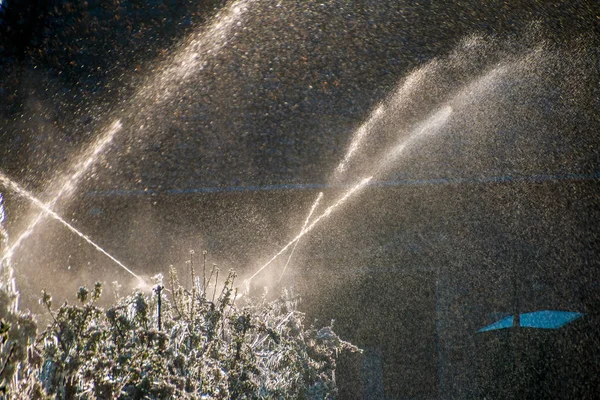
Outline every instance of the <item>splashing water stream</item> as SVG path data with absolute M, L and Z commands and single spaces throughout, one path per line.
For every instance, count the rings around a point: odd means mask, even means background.
M 382 160 L 375 169 L 378 173 L 382 173 L 408 146 L 424 135 L 429 135 L 441 128 L 445 124 L 452 113 L 452 106 L 443 106 L 441 109 L 415 128 L 407 138 L 403 139 L 397 144 L 382 159 Z
M 75 163 L 71 169 L 75 171 L 70 177 L 63 179 L 59 189 L 55 192 L 50 201 L 44 204 L 45 208 L 52 210 L 59 200 L 64 196 L 73 192 L 77 184 L 85 173 L 96 160 L 105 150 L 112 141 L 115 136 L 122 128 L 121 120 L 115 120 L 111 126 L 105 132 L 83 155 L 80 161 Z M 43 219 L 45 212 L 41 212 L 34 217 L 27 227 L 7 249 L 3 252 L 0 260 L 0 264 L 6 260 L 10 260 L 23 241 L 29 237 L 33 232 L 35 228 Z
M 235 28 L 244 25 L 244 17 L 249 9 L 249 5 L 257 0 L 238 0 L 229 5 L 215 17 L 213 21 L 207 28 L 195 33 L 187 40 L 187 44 L 160 70 L 158 74 L 151 77 L 148 84 L 143 86 L 134 97 L 130 104 L 139 106 L 139 102 L 150 101 L 153 107 L 164 102 L 176 94 L 175 89 L 179 82 L 188 78 L 200 69 L 209 57 L 214 56 L 226 46 Z
M 355 133 L 347 152 L 345 156 L 338 166 L 335 171 L 336 176 L 340 175 L 347 170 L 347 165 L 362 143 L 371 131 L 373 127 L 377 121 L 384 113 L 384 106 L 380 105 L 372 112 L 368 120 L 363 124 L 359 128 Z
M 91 245 L 97 250 L 106 256 L 130 274 L 140 281 L 143 281 L 143 279 L 126 266 L 95 243 L 87 236 L 75 228 L 43 203 L 26 190 L 5 175 L 4 173 L 0 172 L 0 183 L 9 188 L 19 195 L 27 199 L 37 206 L 45 213 L 49 215 L 53 218 L 58 221 L 74 233 Z
M 414 129 L 407 139 L 402 140 L 400 144 L 396 145 L 383 159 L 381 163 L 374 169 L 376 173 L 380 174 L 384 168 L 390 165 L 392 161 L 396 159 L 408 145 L 412 143 L 419 137 L 425 134 L 429 134 L 441 128 L 446 122 L 452 113 L 452 107 L 448 106 L 444 106 L 437 112 Z M 364 179 L 358 184 L 352 188 L 341 198 L 331 206 L 327 208 L 325 212 L 318 217 L 306 228 L 309 220 L 321 199 L 323 193 L 320 193 L 312 206 L 308 216 L 300 233 L 248 279 L 249 282 L 282 254 L 292 245 L 294 246 L 284 267 L 279 282 L 288 265 L 296 247 L 299 241 L 302 237 L 313 229 L 320 220 L 330 215 L 335 209 L 346 201 L 351 196 L 370 182 L 374 175 Z M 344 160 L 349 159 L 347 156 Z
M 199 66 L 205 62 L 207 57 L 213 56 L 225 46 L 235 27 L 242 25 L 243 16 L 248 9 L 249 4 L 256 0 L 241 0 L 234 2 L 216 16 L 207 29 L 194 33 L 187 43 L 171 60 L 149 79 L 147 84 L 141 87 L 129 102 L 129 109 L 139 109 L 141 104 L 150 103 L 148 107 L 155 108 L 170 98 L 174 93 L 173 88 L 180 80 L 184 80 L 197 70 Z M 71 176 L 61 180 L 60 188 L 51 196 L 51 200 L 41 207 L 44 211 L 33 217 L 27 227 L 17 238 L 11 246 L 2 253 L 1 263 L 11 258 L 15 252 L 33 232 L 35 228 L 44 218 L 46 214 L 52 215 L 45 210 L 51 210 L 62 197 L 73 192 L 81 178 L 97 160 L 100 154 L 104 152 L 117 133 L 122 130 L 121 120 L 117 118 L 105 129 L 103 134 L 87 149 L 76 160 L 71 169 L 75 171 Z
M 347 169 L 350 162 L 363 143 L 375 127 L 376 123 L 384 117 L 387 110 L 384 104 L 380 104 L 370 115 L 368 119 L 355 131 L 348 149 L 344 157 L 335 170 L 334 175 L 334 180 L 338 180 Z M 432 62 L 410 74 L 394 95 L 393 98 L 403 101 L 408 97 L 423 80 L 435 64 L 435 62 Z M 431 128 L 435 125 L 441 126 L 452 111 L 451 107 L 445 107 L 442 111 L 423 123 L 419 129 L 417 136 Z M 303 232 L 311 217 L 322 197 L 323 193 L 321 192 L 311 207 L 309 214 L 301 231 Z M 395 150 L 386 157 L 383 164 L 387 164 L 391 159 L 399 154 L 407 144 L 403 143 L 395 147 Z M 278 281 L 280 283 L 298 244 L 300 240 L 296 240 Z M 444 121 L 439 121 L 440 117 Z
M 308 225 L 313 214 L 321 200 L 323 196 L 323 192 L 320 192 L 317 197 L 310 210 L 302 228 L 301 233 L 305 230 Z M 298 244 L 299 240 L 298 239 L 293 247 L 281 273 L 278 283 L 281 282 L 282 279 L 291 260 Z
M 387 110 L 385 105 L 381 104 L 370 114 L 366 122 L 364 123 L 353 133 L 350 145 L 344 157 L 336 169 L 334 175 L 334 179 L 338 179 L 347 169 L 350 162 L 363 143 L 375 127 L 375 124 L 384 117 Z M 435 62 L 432 62 L 411 73 L 392 97 L 397 103 L 405 101 L 424 80 L 426 74 L 430 72 L 435 64 Z
M 312 230 L 317 223 L 323 218 L 329 215 L 349 197 L 369 183 L 373 177 L 363 179 L 360 183 L 351 189 L 339 200 L 335 204 L 331 206 L 310 225 L 306 228 L 310 219 L 322 197 L 323 193 L 321 192 L 313 204 L 308 216 L 300 233 L 248 279 L 250 281 L 290 247 L 293 243 L 294 246 L 284 267 L 278 282 L 280 282 L 300 239 L 307 233 Z M 428 134 L 440 128 L 448 119 L 452 112 L 452 107 L 446 106 L 440 110 L 414 129 L 413 133 L 399 144 L 394 147 L 392 151 L 387 154 L 379 165 L 374 170 L 380 174 L 384 167 L 388 166 L 410 143 L 423 134 Z M 339 166 L 337 171 L 343 171 L 343 166 L 350 158 L 353 152 L 358 146 L 352 146 L 347 155 Z M 381 114 L 381 107 L 378 109 Z M 364 125 L 359 129 L 364 129 Z
M 380 104 L 370 115 L 368 119 L 355 131 L 349 147 L 344 157 L 335 170 L 334 175 L 334 180 L 338 179 L 347 169 L 349 163 L 354 155 L 359 149 L 362 144 L 374 128 L 374 125 L 383 117 L 386 110 L 384 105 Z M 416 71 L 409 76 L 396 95 L 401 97 L 410 95 L 413 89 L 422 78 L 425 73 L 429 70 L 429 65 Z M 303 232 L 319 202 L 323 196 L 322 191 L 315 200 L 310 210 L 301 232 Z M 280 276 L 278 283 L 280 283 L 291 259 L 299 242 L 300 241 L 296 241 Z
M 3 224 L 5 220 L 6 216 L 4 206 L 4 201 L 2 193 L 0 193 L 0 249 L 4 249 L 8 241 L 8 234 L 5 229 Z M 2 270 L 4 265 L 4 258 L 0 262 L 0 274 L 2 274 Z
M 422 122 L 414 127 L 407 137 L 403 137 L 382 159 L 380 163 L 370 170 L 371 176 L 362 180 L 359 184 L 352 188 L 339 200 L 313 221 L 306 229 L 302 229 L 299 234 L 253 274 L 247 281 L 249 282 L 268 266 L 291 246 L 296 243 L 306 234 L 311 231 L 320 220 L 330 214 L 349 197 L 369 183 L 374 176 L 383 174 L 408 146 L 415 144 L 418 139 L 436 132 L 444 126 L 453 112 L 452 105 L 460 103 L 477 92 L 486 90 L 493 86 L 499 77 L 508 71 L 508 65 L 499 65 L 463 86 L 453 98 Z M 337 175 L 344 171 L 349 160 L 358 148 L 360 143 L 367 135 L 375 119 L 382 118 L 383 106 L 379 106 L 367 122 L 361 126 L 356 134 L 346 155 L 336 170 Z M 403 93 L 414 84 L 417 77 L 408 80 L 399 93 Z M 320 195 L 313 204 L 307 222 L 320 200 Z M 422 75 L 425 70 L 418 70 L 418 76 Z M 286 262 L 284 269 L 288 266 Z
M 338 200 L 334 204 L 330 206 L 305 229 L 300 232 L 295 238 L 286 245 L 266 263 L 260 268 L 246 281 L 249 282 L 253 279 L 276 259 L 305 235 L 314 229 L 319 222 L 330 215 L 334 211 L 347 201 L 350 197 L 362 189 L 370 182 L 373 177 L 372 176 L 363 179 L 363 180 L 348 191 Z

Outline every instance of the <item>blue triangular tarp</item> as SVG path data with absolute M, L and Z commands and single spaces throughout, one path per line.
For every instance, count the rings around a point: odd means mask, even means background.
M 543 310 L 544 311 L 539 311 L 521 314 L 520 319 L 520 327 L 546 329 L 557 329 L 583 316 L 583 313 L 565 311 Z
M 482 332 L 494 330 L 503 329 L 509 328 L 513 326 L 513 316 L 511 315 L 500 320 L 477 331 L 478 332 Z
M 583 316 L 584 314 L 576 312 L 549 310 L 543 310 L 534 312 L 520 314 L 520 327 L 543 329 L 557 329 Z M 477 331 L 478 332 L 483 332 L 509 328 L 513 327 L 514 320 L 513 316 L 508 316 Z

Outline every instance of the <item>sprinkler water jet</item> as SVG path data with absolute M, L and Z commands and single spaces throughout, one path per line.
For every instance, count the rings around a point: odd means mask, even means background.
M 39 208 L 45 213 L 52 217 L 78 236 L 91 245 L 98 251 L 105 255 L 123 269 L 143 283 L 143 279 L 106 251 L 94 242 L 87 236 L 78 230 L 49 208 L 42 202 L 18 184 L 5 175 L 4 173 L 0 172 L 0 183 L 31 202 Z

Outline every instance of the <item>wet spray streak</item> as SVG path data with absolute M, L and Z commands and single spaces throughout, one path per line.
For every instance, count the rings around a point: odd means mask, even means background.
M 431 134 L 442 128 L 453 112 L 452 106 L 447 105 L 442 107 L 438 111 L 414 128 L 407 138 L 403 138 L 383 159 L 381 163 L 372 171 L 375 175 L 383 173 L 398 156 L 410 145 L 423 136 Z M 453 104 L 467 96 L 471 96 L 473 92 L 481 86 L 486 87 L 493 84 L 496 78 L 502 75 L 508 69 L 504 66 L 500 66 L 495 68 L 480 78 L 468 85 L 456 96 L 447 104 Z M 366 136 L 374 122 L 384 110 L 381 105 L 373 114 L 369 120 L 358 130 L 347 154 L 336 170 L 336 174 L 342 173 L 346 169 L 346 164 L 351 157 L 358 148 L 361 142 Z M 427 71 L 429 67 L 418 71 L 410 76 L 401 89 L 399 93 L 406 96 L 412 89 L 422 78 Z M 332 211 L 332 207 L 336 206 L 339 202 L 333 206 L 328 208 L 327 211 L 305 230 L 302 231 L 292 242 L 296 241 L 311 230 L 314 224 L 321 218 Z M 249 280 L 253 278 L 291 245 L 290 243 L 270 260 L 267 264 L 257 271 Z
M 336 179 L 345 172 L 352 157 L 372 130 L 376 122 L 383 116 L 386 111 L 384 105 L 380 105 L 372 112 L 368 119 L 354 134 L 347 152 L 344 158 L 335 170 L 334 175 Z M 400 103 L 413 93 L 414 90 L 423 82 L 425 78 L 435 67 L 437 62 L 433 61 L 410 74 L 392 97 L 392 99 L 401 99 Z M 395 103 L 400 101 L 396 100 Z
M 174 94 L 174 90 L 168 90 L 180 79 L 184 79 L 196 71 L 201 64 L 206 61 L 206 55 L 213 55 L 217 53 L 227 44 L 227 40 L 232 36 L 234 28 L 242 24 L 244 16 L 253 0 L 239 0 L 229 6 L 215 17 L 214 21 L 206 30 L 195 34 L 189 42 L 171 61 L 168 66 L 163 67 L 158 74 L 153 76 L 149 84 L 143 85 L 129 103 L 136 106 L 146 101 L 153 101 L 155 106 L 168 99 Z M 106 132 L 93 146 L 90 151 L 85 152 L 82 160 L 76 163 L 73 168 L 75 172 L 52 197 L 52 200 L 45 204 L 46 208 L 52 209 L 60 198 L 66 193 L 74 190 L 79 180 L 113 139 L 116 133 L 122 129 L 122 124 L 118 118 L 107 128 Z M 43 220 L 45 213 L 40 213 L 32 221 L 24 232 L 20 234 L 10 248 L 3 252 L 1 262 L 11 258 L 26 238 L 32 234 L 35 228 Z
M 383 106 L 381 104 L 371 115 L 370 117 L 355 133 L 345 157 L 340 163 L 335 171 L 335 176 L 342 174 L 346 169 L 348 163 L 354 154 L 358 149 L 367 135 L 369 134 L 375 123 L 384 112 Z
M 167 66 L 161 69 L 159 74 L 152 77 L 151 83 L 144 85 L 134 97 L 133 105 L 140 101 L 153 101 L 155 105 L 162 103 L 178 93 L 174 88 L 179 80 L 185 79 L 202 69 L 208 57 L 216 55 L 227 44 L 229 39 L 233 36 L 234 30 L 241 26 L 246 26 L 244 18 L 249 9 L 249 5 L 257 0 L 241 0 L 234 2 L 218 13 L 211 24 L 205 29 L 191 35 L 186 44 L 170 61 Z
M 442 128 L 447 122 L 453 111 L 452 105 L 459 105 L 469 98 L 486 90 L 490 90 L 494 88 L 498 79 L 502 77 L 510 68 L 505 65 L 501 65 L 496 67 L 477 79 L 473 80 L 467 85 L 444 106 L 424 121 L 416 126 L 406 138 L 401 140 L 384 158 L 375 170 L 375 174 L 381 174 L 408 146 L 412 144 L 421 137 L 432 134 Z
M 84 154 L 84 159 L 75 164 L 72 168 L 75 172 L 68 179 L 64 180 L 62 185 L 59 190 L 55 193 L 50 201 L 44 204 L 45 209 L 53 209 L 56 204 L 63 196 L 72 192 L 81 178 L 88 169 L 112 141 L 117 133 L 123 128 L 120 120 L 115 120 L 102 136 L 99 140 L 97 140 L 92 148 Z M 45 213 L 41 211 L 33 220 L 23 232 L 19 235 L 15 241 L 7 250 L 3 252 L 0 264 L 6 260 L 10 259 L 26 238 L 32 234 L 36 226 L 44 219 Z
M 350 161 L 363 142 L 373 129 L 375 124 L 384 114 L 386 110 L 383 104 L 377 107 L 370 115 L 368 120 L 359 127 L 354 134 L 347 152 L 343 159 L 334 172 L 334 179 L 338 179 L 346 170 Z M 410 74 L 403 84 L 397 92 L 394 97 L 399 97 L 403 99 L 410 95 L 415 88 L 422 82 L 425 75 L 435 66 L 435 62 L 433 62 Z M 278 282 L 280 282 L 298 243 L 294 246 Z M 401 148 L 397 147 L 401 152 L 404 146 Z M 313 209 L 310 214 L 315 210 Z
M 311 218 L 319 203 L 323 196 L 323 192 L 320 192 L 318 196 L 313 204 L 307 217 L 302 228 L 300 233 L 304 232 Z M 280 283 L 290 262 L 298 244 L 301 241 L 297 240 L 295 244 L 291 251 L 287 261 L 285 265 L 278 281 L 278 283 Z
M 379 166 L 375 168 L 376 173 L 380 173 L 394 160 L 401 154 L 404 149 L 422 135 L 430 134 L 444 125 L 452 113 L 452 107 L 445 106 L 421 124 L 418 125 L 407 138 L 393 148 L 384 158 L 382 162 Z M 372 176 L 362 181 L 345 196 L 332 206 L 327 209 L 324 214 L 318 218 L 307 228 L 303 228 L 298 236 L 291 242 L 287 245 L 251 277 L 249 281 L 252 279 L 282 253 L 294 242 L 294 246 L 278 282 L 280 282 L 294 252 L 299 240 L 304 234 L 308 233 L 321 218 L 325 217 L 331 213 L 335 207 L 344 201 L 351 194 L 357 189 L 365 185 L 374 177 Z M 305 227 L 316 206 L 319 201 L 321 196 L 319 196 L 313 206 L 305 223 Z M 349 151 L 347 158 L 352 155 Z M 343 162 L 338 169 L 343 166 Z
M 61 223 L 74 233 L 83 239 L 91 245 L 97 250 L 105 255 L 122 268 L 142 282 L 142 278 L 129 269 L 122 263 L 107 252 L 82 233 L 67 222 L 30 193 L 24 189 L 1 172 L 0 173 L 0 183 L 4 184 L 8 188 L 12 189 L 16 193 L 32 202 L 46 213 Z
M 431 134 L 442 127 L 447 121 L 453 111 L 452 107 L 448 106 L 443 107 L 429 118 L 414 128 L 407 138 L 402 139 L 387 155 L 383 157 L 382 162 L 375 169 L 379 174 L 402 153 L 406 147 L 412 144 L 422 136 Z
M 3 201 L 3 197 L 1 192 L 0 195 L 0 248 L 4 248 L 8 241 L 8 234 L 4 227 L 3 223 L 5 220 L 5 215 L 6 217 Z M 4 264 L 4 260 L 0 260 L 0 281 L 2 276 Z
M 326 209 L 324 213 L 314 220 L 312 223 L 285 246 L 274 256 L 247 280 L 248 283 L 291 246 L 312 230 L 321 220 L 327 217 L 337 208 L 347 201 L 349 197 L 361 189 L 369 183 L 373 177 L 372 176 L 362 180 L 362 181 L 351 189 L 341 198 L 331 206 Z
M 50 203 L 56 203 L 60 197 L 74 190 L 77 183 L 101 154 L 113 140 L 116 134 L 123 129 L 120 119 L 116 119 L 105 132 L 83 156 L 83 160 L 77 162 L 72 169 L 75 171 L 72 176 L 65 181 Z

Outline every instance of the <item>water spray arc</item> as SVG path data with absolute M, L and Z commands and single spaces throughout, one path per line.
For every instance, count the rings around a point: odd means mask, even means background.
M 453 107 L 450 105 L 461 100 L 466 96 L 470 96 L 476 87 L 492 82 L 503 73 L 507 70 L 505 66 L 500 66 L 493 69 L 479 78 L 474 80 L 468 85 L 467 85 L 450 101 L 441 107 L 422 122 L 416 125 L 409 134 L 408 137 L 402 139 L 383 157 L 381 162 L 374 167 L 371 171 L 372 176 L 360 182 L 357 186 L 353 188 L 341 199 L 332 206 L 331 206 L 306 229 L 302 230 L 300 234 L 289 243 L 264 265 L 248 279 L 251 280 L 269 265 L 292 245 L 313 228 L 316 223 L 329 214 L 344 200 L 355 192 L 357 188 L 368 184 L 374 176 L 381 175 L 404 150 L 409 146 L 416 143 L 417 140 L 433 133 L 442 128 L 447 122 L 453 112 Z M 344 172 L 348 162 L 359 147 L 361 141 L 365 139 L 368 132 L 367 127 L 372 126 L 374 118 L 380 118 L 383 108 L 380 106 L 367 123 L 362 125 L 355 137 L 346 155 L 336 170 L 337 174 Z
M 355 133 L 345 156 L 336 169 L 335 174 L 336 177 L 340 175 L 346 171 L 349 162 L 373 128 L 375 124 L 381 117 L 384 112 L 384 106 L 380 105 L 372 112 L 370 118 L 363 124 L 359 128 Z
M 311 208 L 302 228 L 300 233 L 302 233 L 307 227 L 314 212 L 318 206 L 323 196 L 323 192 L 320 192 L 317 197 Z M 292 258 L 295 251 L 298 245 L 299 239 L 294 245 L 290 253 L 279 278 L 278 283 L 280 283 Z
M 12 190 L 17 194 L 25 198 L 30 201 L 38 207 L 45 213 L 49 215 L 69 229 L 71 231 L 91 245 L 97 250 L 106 256 L 130 274 L 142 282 L 143 279 L 126 266 L 95 243 L 87 236 L 75 228 L 43 203 L 26 190 L 5 175 L 4 173 L 0 172 L 0 183 Z
M 316 208 L 322 197 L 322 191 L 319 195 L 312 207 L 301 231 L 299 235 L 295 238 L 283 248 L 279 252 L 248 279 L 250 281 L 270 264 L 293 244 L 294 246 L 280 276 L 278 282 L 279 284 L 301 237 L 313 229 L 316 224 L 323 218 L 328 216 L 341 204 L 357 191 L 369 183 L 373 177 L 363 179 L 360 183 L 348 191 L 343 197 L 330 207 L 310 225 L 306 228 L 311 216 Z M 446 106 L 417 127 L 409 137 L 394 148 L 374 170 L 378 173 L 399 155 L 406 146 L 417 137 L 438 129 L 446 122 L 452 112 L 451 106 Z M 346 165 L 358 147 L 359 143 L 367 134 L 371 121 L 361 127 L 357 136 L 357 140 L 353 142 L 348 153 L 336 170 L 336 174 L 342 173 L 345 169 Z M 375 117 L 379 116 L 382 112 L 382 106 L 375 111 Z
M 218 54 L 227 44 L 235 29 L 244 25 L 244 18 L 249 10 L 249 5 L 257 0 L 238 0 L 227 6 L 215 16 L 212 22 L 206 28 L 191 34 L 188 38 L 183 48 L 179 51 L 160 69 L 158 74 L 151 77 L 148 84 L 144 85 L 136 94 L 130 104 L 134 105 L 140 102 L 144 103 L 150 101 L 150 106 L 155 107 L 175 95 L 177 91 L 173 90 L 179 82 L 186 79 L 203 67 L 208 58 Z
M 370 177 L 362 180 L 359 184 L 348 191 L 344 196 L 328 209 L 274 256 L 248 279 L 249 282 L 303 236 L 312 230 L 319 221 L 330 214 L 342 203 L 359 189 L 368 184 L 375 176 L 383 174 L 404 151 L 408 146 L 413 145 L 420 139 L 439 131 L 448 121 L 454 110 L 453 105 L 461 104 L 466 99 L 493 87 L 499 77 L 509 70 L 508 65 L 498 65 L 462 87 L 450 100 L 438 108 L 434 113 L 414 126 L 407 136 L 403 137 L 389 152 L 385 154 L 380 162 L 370 169 L 369 173 Z M 367 136 L 377 119 L 382 118 L 383 106 L 379 106 L 372 114 L 368 121 L 360 127 L 354 137 L 347 153 L 335 171 L 336 176 L 343 173 L 346 169 L 348 163 Z M 420 81 L 427 68 L 423 68 L 410 76 L 398 93 L 407 94 L 414 85 Z
M 4 223 L 6 216 L 4 206 L 4 201 L 2 193 L 0 193 L 0 249 L 3 249 L 7 245 L 8 239 L 8 234 L 4 227 L 3 223 Z M 5 263 L 3 258 L 0 262 L 0 278 L 3 271 L 4 265 Z
M 115 120 L 111 125 L 93 145 L 84 153 L 79 161 L 75 163 L 71 168 L 74 172 L 70 177 L 63 179 L 59 189 L 53 195 L 51 200 L 44 204 L 45 208 L 52 210 L 59 200 L 65 196 L 73 192 L 77 184 L 90 167 L 95 161 L 107 148 L 113 140 L 115 136 L 122 128 L 121 120 Z M 43 219 L 46 213 L 43 211 L 34 217 L 27 227 L 7 249 L 3 251 L 0 263 L 10 259 L 21 245 L 33 232 L 35 228 Z
M 375 171 L 379 174 L 383 173 L 399 156 L 408 146 L 415 143 L 420 138 L 426 135 L 430 135 L 438 130 L 445 124 L 452 113 L 453 110 L 451 106 L 444 106 L 433 114 L 423 122 L 415 127 L 409 135 L 401 140 L 384 156 L 379 164 L 375 167 Z
M 389 105 L 384 103 L 375 108 L 371 113 L 366 121 L 354 132 L 349 146 L 344 157 L 335 170 L 334 175 L 334 180 L 341 178 L 341 175 L 346 172 L 353 157 L 374 129 L 376 124 L 385 117 L 385 115 L 389 110 Z M 436 62 L 435 60 L 411 73 L 404 81 L 397 91 L 391 96 L 395 101 L 396 104 L 401 104 L 425 81 L 425 77 L 434 69 Z
M 348 167 L 354 156 L 374 129 L 377 123 L 384 118 L 387 111 L 386 104 L 380 104 L 372 111 L 367 120 L 354 132 L 349 146 L 344 157 L 334 171 L 333 180 L 339 180 L 343 174 L 347 171 Z M 432 69 L 437 62 L 434 61 L 415 71 L 408 76 L 393 97 L 398 98 L 403 102 L 424 80 L 424 78 Z M 307 224 L 311 216 L 322 197 L 321 192 L 318 197 L 312 205 L 309 215 L 302 228 L 300 236 L 304 233 Z M 393 156 L 396 156 L 403 150 L 407 143 L 404 143 L 395 147 L 396 151 L 388 154 L 383 164 L 388 163 Z M 294 245 L 278 281 L 280 283 L 298 244 L 299 240 L 296 240 Z M 423 133 L 429 129 L 431 124 L 427 120 L 419 129 L 418 134 Z M 440 112 L 447 118 L 452 111 L 450 107 L 447 107 Z M 259 272 L 263 270 L 266 266 L 262 266 L 250 279 L 251 279 Z M 275 258 L 287 248 L 286 246 Z M 375 170 L 378 171 L 381 169 L 381 165 Z M 271 260 L 267 265 L 273 261 Z
M 242 24 L 242 20 L 250 5 L 255 0 L 239 0 L 229 5 L 215 17 L 213 21 L 207 28 L 193 34 L 184 47 L 155 74 L 150 77 L 147 83 L 140 88 L 129 102 L 131 109 L 146 105 L 147 108 L 155 108 L 174 95 L 173 86 L 185 79 L 197 70 L 200 65 L 205 62 L 207 57 L 213 56 L 225 46 L 234 29 Z M 100 154 L 104 152 L 115 137 L 123 128 L 120 118 L 116 118 L 104 129 L 104 133 L 87 149 L 77 158 L 71 169 L 75 172 L 68 179 L 63 179 L 59 189 L 51 196 L 51 200 L 46 203 L 44 211 L 33 217 L 27 228 L 23 231 L 6 251 L 3 251 L 0 263 L 12 257 L 15 252 L 30 235 L 47 214 L 46 209 L 51 210 L 62 197 L 74 190 L 82 177 L 97 160 Z
M 249 282 L 253 279 L 276 259 L 293 245 L 305 235 L 314 229 L 322 220 L 330 215 L 351 197 L 362 189 L 374 178 L 371 176 L 362 180 L 348 191 L 339 199 L 334 204 L 330 206 L 306 228 L 302 230 L 299 234 L 286 245 L 266 263 L 260 268 L 246 281 Z
M 451 106 L 446 106 L 425 121 L 414 129 L 412 134 L 408 138 L 403 140 L 397 145 L 387 154 L 374 170 L 376 174 L 380 174 L 387 167 L 397 158 L 408 145 L 420 136 L 431 133 L 441 127 L 448 119 L 452 112 Z M 250 281 L 290 247 L 293 243 L 294 246 L 278 282 L 279 283 L 287 267 L 300 238 L 312 230 L 319 221 L 329 215 L 340 205 L 356 192 L 361 189 L 371 181 L 374 175 L 364 179 L 358 184 L 352 188 L 339 200 L 330 207 L 306 228 L 308 222 L 317 205 L 321 198 L 322 192 L 313 204 L 303 228 L 298 236 L 285 246 L 279 252 L 248 279 Z M 345 160 L 350 158 L 346 156 Z

